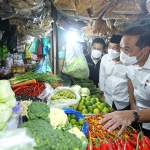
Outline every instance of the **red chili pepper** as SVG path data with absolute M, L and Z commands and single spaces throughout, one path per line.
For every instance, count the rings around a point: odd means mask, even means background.
M 127 140 L 130 144 L 131 145 L 134 147 L 136 146 L 136 141 L 132 140 L 129 138 L 127 138 Z
M 118 140 L 117 138 L 116 140 L 114 140 L 115 147 L 119 148 L 118 147 L 118 143 L 119 145 Z
M 109 138 L 107 144 L 106 142 L 107 147 L 107 150 L 113 150 L 112 144 L 112 140 L 113 139 Z
M 117 150 L 117 149 L 114 143 L 112 143 L 112 146 L 113 150 Z
M 96 146 L 95 144 L 94 149 L 95 150 L 101 150 L 100 147 L 101 146 Z
M 148 146 L 150 150 L 150 139 L 146 136 L 144 136 L 144 137 L 145 142 Z
M 137 140 L 138 135 L 137 134 L 133 134 L 133 139 Z
M 24 88 L 26 88 L 26 86 L 20 86 L 15 89 L 12 91 L 16 92 Z
M 101 150 L 107 150 L 107 146 L 105 142 L 103 142 L 101 148 Z
M 126 146 L 127 150 L 134 150 L 134 149 L 130 144 L 129 142 L 126 142 Z
M 93 150 L 93 146 L 91 137 L 91 133 L 89 131 L 88 137 L 89 135 L 89 142 L 86 150 Z
M 133 129 L 133 133 L 138 135 L 138 131 L 135 129 Z
M 147 146 L 146 142 L 144 138 L 142 141 L 142 147 L 141 145 L 142 149 L 143 150 L 150 150 L 148 147 L 148 144 Z
M 121 147 L 124 147 L 125 143 L 123 139 L 121 137 L 120 142 Z
M 93 145 L 88 145 L 86 150 L 93 150 Z

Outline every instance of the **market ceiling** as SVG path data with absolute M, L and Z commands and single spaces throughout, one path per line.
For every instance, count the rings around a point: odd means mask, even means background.
M 72 28 L 83 29 L 88 36 L 106 36 L 113 33 L 117 33 L 125 29 L 127 25 L 132 23 L 143 18 L 149 13 L 150 9 L 150 0 L 11 0 L 3 1 L 5 0 L 0 0 L 0 15 L 2 19 L 9 19 L 11 24 L 16 24 L 18 33 L 20 33 L 37 37 L 42 37 L 50 35 L 52 30 L 51 24 L 53 21 L 51 17 L 51 1 L 58 11 L 59 11 L 64 15 L 58 19 L 58 24 L 60 28 L 60 26 L 64 29 L 68 28 Z

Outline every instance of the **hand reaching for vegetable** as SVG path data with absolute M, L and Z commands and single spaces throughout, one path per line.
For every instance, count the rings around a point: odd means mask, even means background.
M 130 124 L 134 121 L 134 117 L 132 116 L 132 112 L 131 110 L 127 110 L 125 111 L 117 111 L 103 115 L 103 119 L 98 122 L 101 124 L 102 124 L 106 122 L 107 120 L 108 122 L 103 126 L 103 130 L 108 130 L 106 131 L 111 132 L 117 128 L 121 126 L 120 131 L 119 129 L 118 135 L 121 135 L 123 132 L 126 126 L 132 125 Z

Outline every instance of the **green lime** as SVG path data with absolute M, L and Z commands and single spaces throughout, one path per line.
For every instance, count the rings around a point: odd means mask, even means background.
M 100 104 L 104 107 L 106 107 L 106 103 L 104 102 Z
M 113 112 L 115 110 L 111 107 L 107 108 L 109 109 L 109 112 Z
M 97 102 L 96 105 L 99 106 L 101 105 L 101 102 Z
M 81 105 L 80 104 L 77 108 L 77 110 L 82 111 L 83 110 L 83 106 Z
M 76 114 L 71 114 L 71 119 L 76 119 Z
M 102 113 L 109 113 L 109 109 L 107 107 L 104 107 L 103 111 L 102 109 Z
M 98 101 L 99 103 L 99 98 L 95 98 L 97 103 Z
M 93 109 L 97 108 L 97 106 L 98 105 L 94 104 L 92 106 Z
M 86 97 L 81 97 L 82 100 L 85 100 Z
M 100 111 L 101 112 L 102 111 L 104 107 L 101 105 L 99 105 L 98 108 Z
M 89 112 L 93 112 L 93 107 L 91 106 L 89 106 L 88 109 Z
M 93 111 L 94 114 L 99 114 L 100 112 L 101 111 L 97 108 L 96 107 Z
M 81 125 L 81 127 L 84 123 L 84 119 L 82 118 L 81 117 L 78 121 L 79 125 Z
M 87 109 L 90 105 L 90 102 L 88 101 L 85 102 L 85 106 Z
M 85 101 L 90 101 L 91 97 L 89 96 L 88 95 L 85 99 Z
M 91 98 L 91 101 L 94 103 L 96 103 L 96 99 L 95 98 Z
M 78 126 L 78 129 L 81 130 L 82 128 L 82 126 Z
M 83 109 L 85 110 L 82 110 L 82 114 L 88 114 L 88 110 L 87 109 Z
M 71 119 L 70 122 L 72 125 L 76 125 L 77 123 L 76 119 Z

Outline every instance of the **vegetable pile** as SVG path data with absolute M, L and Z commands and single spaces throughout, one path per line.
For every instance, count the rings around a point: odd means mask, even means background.
M 11 85 L 13 85 L 26 81 L 34 79 L 38 81 L 46 82 L 53 86 L 55 86 L 56 83 L 61 80 L 61 79 L 56 76 L 52 74 L 46 73 L 37 73 L 32 71 L 28 71 L 30 72 L 27 72 L 24 74 L 16 76 L 10 79 Z
M 38 81 L 37 80 L 35 84 L 20 86 L 18 87 L 13 90 L 14 91 L 16 96 L 29 96 L 38 97 L 42 92 L 45 88 L 45 86 L 43 82 Z
M 144 150 L 144 147 L 148 150 L 150 149 L 150 139 L 147 137 L 143 135 L 136 130 L 130 126 L 126 127 L 125 131 L 124 132 L 121 136 L 118 136 L 117 134 L 120 129 L 121 128 L 118 128 L 115 130 L 109 133 L 106 131 L 102 130 L 103 125 L 100 125 L 98 121 L 102 119 L 102 116 L 100 115 L 94 115 L 90 116 L 85 116 L 85 119 L 89 127 L 88 137 L 89 143 L 87 150 L 91 149 L 102 150 L 106 149 L 109 150 L 134 150 L 136 147 L 136 150 L 141 150 L 140 147 Z
M 61 90 L 59 91 L 52 96 L 51 99 L 52 100 L 65 99 L 76 99 L 76 95 L 71 91 L 69 90 Z
M 30 119 L 26 122 L 20 125 L 19 128 L 23 128 L 25 127 L 29 129 L 32 135 L 35 140 L 37 145 L 35 148 L 35 150 L 68 150 L 85 150 L 87 146 L 87 140 L 83 133 L 81 135 L 81 132 L 77 129 L 70 129 L 65 128 L 65 126 L 67 123 L 67 114 L 62 115 L 62 110 L 57 108 L 49 108 L 45 103 L 41 102 L 32 102 L 29 106 L 27 111 L 28 119 Z M 65 117 L 64 119 L 61 117 Z M 61 118 L 61 120 L 58 119 Z M 61 128 L 56 128 L 59 127 Z

